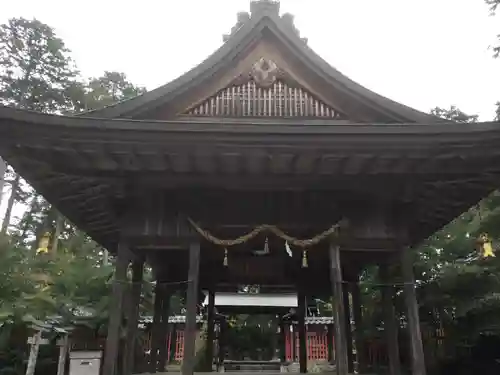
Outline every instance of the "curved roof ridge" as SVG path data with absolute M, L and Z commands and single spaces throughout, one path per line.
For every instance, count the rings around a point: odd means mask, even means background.
M 150 91 L 148 91 L 136 97 L 124 100 L 100 109 L 85 112 L 80 114 L 80 116 L 94 115 L 97 114 L 103 117 L 120 117 L 124 112 L 128 112 L 129 106 L 135 104 L 134 108 L 146 103 L 157 100 L 163 96 L 181 88 L 207 71 L 224 62 L 225 58 L 232 52 L 235 52 L 236 48 L 263 19 L 273 15 L 268 10 L 258 13 L 259 17 L 251 17 L 244 23 L 230 34 L 225 42 L 215 51 L 204 60 L 193 68 L 173 80 Z M 123 107 L 122 111 L 119 107 Z
M 325 60 L 307 45 L 307 39 L 301 38 L 293 22 L 293 16 L 288 13 L 279 16 L 279 2 L 270 0 L 251 1 L 251 16 L 246 13 L 239 13 L 237 23 L 229 35 L 225 36 L 226 42 L 207 58 L 190 70 L 166 84 L 140 95 L 97 110 L 84 112 L 79 116 L 103 117 L 107 118 L 132 116 L 134 112 L 144 107 L 151 108 L 162 99 L 166 101 L 171 97 L 190 88 L 194 81 L 210 76 L 216 71 L 233 59 L 252 37 L 255 32 L 259 32 L 266 27 L 289 42 L 292 48 L 299 51 L 303 60 L 317 70 L 319 69 L 331 84 L 339 86 L 349 95 L 359 100 L 366 105 L 383 112 L 401 122 L 446 122 L 438 117 L 415 109 L 390 99 L 371 90 L 354 81 L 342 73 Z
M 345 86 L 350 90 L 355 91 L 362 91 L 361 94 L 372 100 L 377 104 L 385 106 L 391 106 L 398 107 L 399 110 L 407 112 L 410 117 L 418 116 L 414 121 L 427 121 L 431 120 L 434 122 L 442 122 L 446 120 L 430 114 L 420 111 L 391 99 L 384 96 L 358 83 L 347 76 L 330 64 L 306 44 L 301 48 L 306 48 L 308 55 L 313 58 L 313 62 L 320 67 L 334 79 Z

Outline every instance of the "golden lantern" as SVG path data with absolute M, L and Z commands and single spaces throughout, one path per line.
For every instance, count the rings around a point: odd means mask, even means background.
M 479 253 L 482 258 L 495 257 L 495 256 L 493 248 L 492 243 L 489 237 L 486 233 L 481 233 L 483 234 L 480 234 L 477 240 L 477 245 Z
M 39 242 L 38 247 L 36 251 L 37 254 L 44 253 L 48 253 L 49 249 L 48 249 L 50 241 L 51 234 L 48 232 L 46 232 L 41 238 Z

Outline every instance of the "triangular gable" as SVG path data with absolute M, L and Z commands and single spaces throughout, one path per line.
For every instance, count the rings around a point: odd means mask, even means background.
M 423 122 L 430 123 L 443 121 L 438 118 L 403 105 L 377 94 L 353 81 L 331 66 L 308 47 L 305 39 L 301 38 L 293 23 L 293 17 L 288 14 L 279 15 L 279 2 L 270 0 L 251 1 L 251 14 L 240 13 L 237 24 L 226 38 L 222 47 L 195 68 L 171 82 L 156 89 L 139 96 L 99 110 L 82 114 L 86 116 L 112 118 L 125 117 L 139 119 L 168 119 L 180 114 L 182 110 L 188 107 L 194 109 L 189 102 L 184 102 L 185 97 L 224 70 L 230 70 L 239 59 L 260 39 L 272 39 L 283 48 L 288 50 L 290 64 L 301 65 L 313 78 L 314 84 L 307 85 L 309 92 L 314 91 L 325 103 L 336 104 L 329 108 L 339 109 L 352 120 L 364 122 Z M 207 99 L 210 93 L 204 93 L 201 97 Z M 219 89 L 229 86 L 225 83 Z M 178 105 L 178 99 L 183 105 Z
M 250 72 L 240 75 L 231 83 L 211 96 L 191 106 L 180 115 L 208 117 L 292 117 L 346 119 L 343 113 L 324 102 L 298 83 L 271 59 L 262 57 L 254 63 Z

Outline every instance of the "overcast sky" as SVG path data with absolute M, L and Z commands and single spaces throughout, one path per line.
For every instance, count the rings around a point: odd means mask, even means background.
M 500 16 L 491 17 L 483 0 L 281 0 L 281 11 L 293 13 L 302 36 L 308 38 L 310 47 L 336 68 L 359 83 L 387 97 L 426 112 L 434 106 L 446 107 L 456 105 L 467 113 L 480 115 L 481 120 L 491 120 L 494 114 L 494 103 L 500 99 L 500 60 L 494 60 L 489 46 L 495 42 L 495 36 L 500 33 Z M 114 70 L 126 73 L 131 81 L 151 89 L 170 81 L 199 63 L 222 44 L 222 35 L 229 32 L 236 20 L 237 12 L 249 9 L 249 0 L 146 0 L 138 1 L 98 0 L 75 1 L 61 0 L 1 0 L 0 23 L 12 17 L 36 18 L 52 26 L 65 41 L 84 76 L 98 76 L 105 70 Z

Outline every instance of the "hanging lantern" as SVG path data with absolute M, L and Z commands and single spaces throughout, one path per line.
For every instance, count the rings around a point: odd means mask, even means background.
M 41 238 L 39 242 L 38 247 L 36 251 L 37 254 L 44 253 L 48 253 L 49 249 L 48 249 L 50 241 L 51 234 L 48 232 L 46 232 Z
M 308 266 L 307 252 L 304 248 L 302 256 L 302 268 L 307 268 Z
M 223 266 L 227 267 L 228 265 L 228 252 L 226 247 L 224 250 L 224 253 Z
M 480 234 L 477 240 L 477 245 L 479 253 L 482 258 L 495 257 L 495 256 L 491 241 L 486 233 L 481 233 L 483 234 Z

